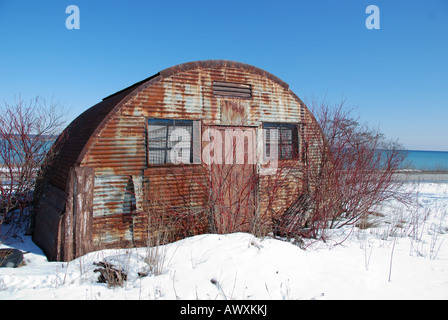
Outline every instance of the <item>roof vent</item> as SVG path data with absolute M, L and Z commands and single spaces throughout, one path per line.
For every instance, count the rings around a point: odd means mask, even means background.
M 251 85 L 245 84 L 227 82 L 213 81 L 213 94 L 216 96 L 247 99 L 252 99 L 252 90 Z

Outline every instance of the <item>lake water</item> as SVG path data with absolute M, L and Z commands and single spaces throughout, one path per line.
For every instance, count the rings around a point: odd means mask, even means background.
M 407 168 L 419 170 L 438 171 L 448 171 L 448 152 L 444 151 L 428 151 L 408 150 L 406 162 L 408 163 Z

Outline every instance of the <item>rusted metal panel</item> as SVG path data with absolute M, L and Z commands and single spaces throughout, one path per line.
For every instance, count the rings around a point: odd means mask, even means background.
M 143 202 L 143 176 L 115 176 L 95 176 L 95 194 L 93 208 L 94 221 L 93 225 L 94 241 L 94 245 L 98 248 L 116 246 L 120 245 L 125 246 L 133 245 L 140 243 L 144 240 L 139 232 L 140 228 L 145 227 L 141 225 L 142 220 L 136 217 L 144 215 Z
M 122 127 L 118 127 L 115 123 L 111 126 L 106 127 L 100 136 L 94 142 L 90 151 L 83 160 L 83 165 L 91 166 L 95 167 L 95 172 L 96 176 L 105 175 L 115 175 L 119 176 L 130 175 L 141 175 L 142 170 L 146 167 L 146 152 L 145 129 L 145 123 L 143 118 L 137 122 L 134 117 L 122 116 L 121 121 Z
M 207 200 L 206 197 L 207 182 L 201 165 L 183 165 L 179 166 L 157 167 L 147 169 L 144 174 L 146 178 L 145 182 L 146 184 L 145 194 L 148 207 L 159 206 L 163 205 L 167 208 L 196 207 L 202 207 Z
M 133 185 L 132 176 L 111 175 L 97 176 L 95 178 L 95 196 L 93 200 L 93 217 L 123 213 L 128 213 L 135 211 L 136 205 L 134 187 Z
M 118 176 L 96 177 L 96 195 L 94 201 L 94 239 L 95 247 L 103 247 L 145 245 L 157 230 L 163 228 L 167 234 L 166 238 L 172 240 L 179 239 L 181 234 L 190 234 L 200 232 L 187 227 L 190 222 L 192 227 L 191 219 L 203 219 L 203 208 L 206 201 L 204 190 L 207 186 L 205 181 L 200 172 L 200 166 L 193 165 L 184 167 L 152 168 L 146 170 L 143 177 Z M 207 226 L 194 225 L 195 229 L 201 228 L 202 233 Z M 175 226 L 183 228 L 183 230 L 175 230 Z
M 208 230 L 207 212 L 208 194 L 209 189 L 208 178 L 202 165 L 183 165 L 181 166 L 156 167 L 145 170 L 145 183 L 144 187 L 145 203 L 145 211 L 149 220 L 146 228 L 146 232 L 153 233 L 159 229 L 163 229 L 167 238 L 171 240 L 176 240 L 182 237 L 195 234 L 203 233 Z
M 298 168 L 290 167 L 283 165 L 283 167 L 277 169 L 277 172 L 273 175 L 262 175 L 259 180 L 258 205 L 258 213 L 261 219 L 266 223 L 270 223 L 272 219 L 282 215 L 293 203 L 298 196 L 303 193 L 304 187 L 300 166 Z
M 132 229 L 132 220 L 130 215 L 125 213 L 94 217 L 92 225 L 93 235 L 93 242 L 94 248 L 98 250 L 100 249 L 118 247 L 130 247 L 134 246 L 131 233 Z
M 251 113 L 250 115 L 250 109 L 251 111 L 250 105 L 247 101 L 239 99 L 225 99 L 220 102 L 221 110 L 221 114 L 220 125 L 232 125 L 238 127 L 244 126 L 248 124 L 252 124 L 254 122 L 250 120 Z

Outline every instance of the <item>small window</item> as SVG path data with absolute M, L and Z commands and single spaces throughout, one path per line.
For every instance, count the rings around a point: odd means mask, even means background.
M 277 143 L 278 157 L 279 160 L 298 159 L 298 130 L 297 125 L 293 124 L 279 123 L 265 123 L 263 126 L 265 133 L 265 140 L 264 144 L 265 148 L 265 157 L 270 157 L 271 159 L 274 155 L 271 154 L 271 150 L 276 150 L 272 147 L 274 143 Z M 274 130 L 275 135 L 271 133 L 274 133 L 270 130 Z
M 193 152 L 192 148 L 193 144 L 192 140 L 193 130 L 193 121 L 187 120 L 157 119 L 148 119 L 147 134 L 148 158 L 149 165 L 176 163 L 193 163 Z

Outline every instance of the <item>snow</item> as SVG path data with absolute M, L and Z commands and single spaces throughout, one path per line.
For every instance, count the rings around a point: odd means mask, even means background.
M 12 247 L 25 251 L 25 265 L 17 268 L 0 268 L 0 300 L 35 299 L 65 299 L 88 300 L 116 299 L 123 300 L 172 300 L 176 299 L 209 300 L 234 299 L 238 300 L 353 299 L 448 299 L 448 230 L 448 183 L 427 183 L 418 184 L 408 183 L 406 188 L 413 188 L 418 191 L 414 207 L 408 208 L 393 202 L 383 204 L 377 211 L 374 223 L 368 228 L 356 228 L 337 230 L 326 243 L 307 240 L 300 246 L 288 241 L 270 237 L 258 238 L 246 233 L 238 233 L 222 235 L 210 234 L 196 236 L 156 248 L 110 249 L 93 252 L 69 262 L 48 262 L 40 249 L 27 236 L 5 240 L 0 247 Z M 108 262 L 122 269 L 128 276 L 123 286 L 111 287 L 103 283 L 96 283 L 100 273 L 93 271 L 99 267 L 92 264 L 99 261 Z M 148 262 L 150 256 L 159 258 L 158 264 Z M 154 266 L 162 267 L 155 273 Z

